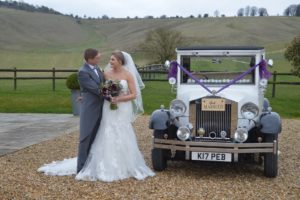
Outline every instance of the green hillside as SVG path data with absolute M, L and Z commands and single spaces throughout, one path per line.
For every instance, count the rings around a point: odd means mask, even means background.
M 78 67 L 82 62 L 81 54 L 84 49 L 88 47 L 94 47 L 100 49 L 103 54 L 102 61 L 102 66 L 106 63 L 111 51 L 115 49 L 125 50 L 133 53 L 136 61 L 140 65 L 151 62 L 147 56 L 137 52 L 136 47 L 144 38 L 146 33 L 150 30 L 159 27 L 166 27 L 175 30 L 180 30 L 188 40 L 190 45 L 261 45 L 266 47 L 268 55 L 272 58 L 280 65 L 279 71 L 289 71 L 290 67 L 283 57 L 283 51 L 287 43 L 294 37 L 300 33 L 300 17 L 244 17 L 192 19 L 125 19 L 103 20 L 82 20 L 79 24 L 71 17 L 38 13 L 33 13 L 4 8 L 0 8 L 0 67 L 36 68 L 45 67 Z

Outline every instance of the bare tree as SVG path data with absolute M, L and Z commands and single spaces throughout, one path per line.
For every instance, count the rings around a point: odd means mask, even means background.
M 300 4 L 298 4 L 297 7 L 296 12 L 296 16 L 300 16 Z
M 295 4 L 293 4 L 289 6 L 285 9 L 284 14 L 286 16 L 296 16 L 297 11 L 297 7 L 299 7 Z
M 156 29 L 148 32 L 145 40 L 140 46 L 143 51 L 149 53 L 147 54 L 153 58 L 155 62 L 163 63 L 167 60 L 174 59 L 175 57 L 175 48 L 183 44 L 184 40 L 184 39 L 181 33 L 177 31 L 164 28 L 158 28 Z
M 214 16 L 217 17 L 219 17 L 220 13 L 219 10 L 215 10 L 214 12 Z
M 241 17 L 244 16 L 244 8 L 240 8 L 237 12 L 237 16 Z
M 148 16 L 143 17 L 146 19 L 154 19 L 154 17 L 150 15 Z
M 250 5 L 246 6 L 244 11 L 244 15 L 248 17 L 249 15 L 250 17 L 250 6 L 248 6 Z
M 166 15 L 162 15 L 161 17 L 160 15 L 160 19 L 166 19 L 168 17 Z
M 250 9 L 250 16 L 256 16 L 258 11 L 258 8 L 256 6 L 252 6 Z
M 268 16 L 268 13 L 266 8 L 259 8 L 258 11 L 258 15 L 261 16 Z
M 110 18 L 106 15 L 104 15 L 103 14 L 102 19 L 105 19 L 106 20 Z

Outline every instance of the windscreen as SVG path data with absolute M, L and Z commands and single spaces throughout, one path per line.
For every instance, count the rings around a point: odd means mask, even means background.
M 230 56 L 222 56 L 218 57 L 214 56 L 215 57 L 209 56 L 205 57 L 201 56 L 193 57 L 187 56 L 181 58 L 181 64 L 189 71 L 200 81 L 207 84 L 224 84 L 228 83 L 232 80 L 246 71 L 251 67 L 255 65 L 255 57 L 251 56 L 238 56 L 234 57 Z M 254 69 L 252 72 L 244 77 L 240 80 L 234 84 L 255 84 L 254 75 Z M 196 84 L 194 80 L 190 77 L 182 72 L 181 73 L 181 83 L 188 84 Z

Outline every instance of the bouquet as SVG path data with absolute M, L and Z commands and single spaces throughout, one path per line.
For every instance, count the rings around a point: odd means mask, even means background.
M 111 99 L 111 97 L 115 97 L 119 96 L 122 89 L 122 85 L 121 85 L 119 80 L 107 80 L 103 86 L 102 87 L 102 93 L 105 99 L 107 99 L 109 102 Z M 110 103 L 110 109 L 113 110 L 119 109 L 118 108 L 117 104 Z

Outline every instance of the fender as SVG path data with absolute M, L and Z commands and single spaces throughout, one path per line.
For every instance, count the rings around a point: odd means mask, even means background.
M 263 111 L 267 111 L 270 105 L 269 100 L 266 98 L 264 98 L 263 105 Z
M 149 126 L 150 129 L 160 130 L 164 130 L 168 128 L 168 123 L 170 119 L 170 112 L 168 110 L 162 109 L 158 109 L 153 112 L 150 119 Z
M 263 114 L 260 119 L 260 124 L 261 122 L 262 127 L 260 131 L 265 134 L 279 134 L 281 132 L 282 128 L 281 119 L 278 113 L 274 112 L 270 112 Z

